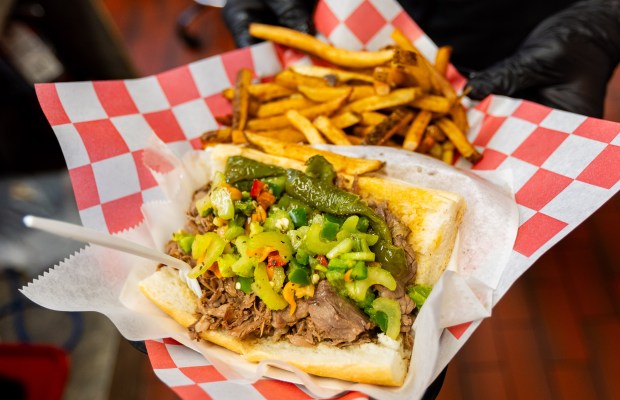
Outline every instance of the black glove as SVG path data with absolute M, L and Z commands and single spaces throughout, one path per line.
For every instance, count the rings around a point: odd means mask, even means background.
M 620 0 L 592 0 L 577 3 L 543 21 L 531 32 L 514 55 L 481 72 L 470 75 L 469 84 L 473 89 L 469 96 L 474 99 L 481 99 L 492 93 L 527 99 L 555 108 L 595 117 L 602 117 L 607 84 L 620 59 Z
M 231 32 L 238 47 L 244 47 L 261 41 L 251 36 L 248 31 L 249 24 L 253 22 L 257 22 L 283 26 L 314 35 L 315 29 L 312 18 L 316 0 L 228 0 L 223 10 L 223 17 L 228 28 Z

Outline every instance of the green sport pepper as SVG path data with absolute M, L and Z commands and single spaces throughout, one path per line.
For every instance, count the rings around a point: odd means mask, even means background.
M 323 212 L 341 216 L 356 214 L 364 216 L 369 219 L 370 226 L 379 237 L 379 241 L 373 248 L 377 260 L 383 264 L 384 268 L 390 271 L 396 278 L 406 271 L 407 265 L 404 250 L 392 244 L 391 232 L 386 222 L 378 215 L 355 194 L 344 191 L 335 186 L 332 182 L 328 182 L 324 180 L 314 179 L 300 171 L 292 169 L 286 170 L 287 178 L 285 189 L 286 193 L 292 197 L 305 202 L 311 206 Z M 320 162 L 324 170 L 334 169 L 322 156 L 313 156 L 308 162 L 315 170 Z M 318 176 L 325 177 L 332 176 L 328 171 Z
M 227 159 L 225 170 L 225 174 L 226 182 L 230 184 L 234 184 L 241 181 L 245 181 L 276 176 L 285 174 L 285 170 L 279 166 L 270 165 L 241 156 L 232 156 Z

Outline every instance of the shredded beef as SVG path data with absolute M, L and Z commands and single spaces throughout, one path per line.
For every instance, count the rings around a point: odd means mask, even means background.
M 310 299 L 309 310 L 309 314 L 318 334 L 323 338 L 328 340 L 335 344 L 349 343 L 353 342 L 365 332 L 374 327 L 374 325 L 364 313 L 352 302 L 340 296 L 328 281 L 323 280 L 317 285 L 314 296 Z

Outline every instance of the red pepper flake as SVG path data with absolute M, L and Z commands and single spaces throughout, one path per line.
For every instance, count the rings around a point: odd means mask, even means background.
M 267 185 L 261 181 L 260 180 L 254 179 L 250 192 L 250 196 L 255 199 L 262 193 L 264 188 Z
M 267 258 L 267 265 L 270 267 L 281 267 L 286 265 L 287 263 L 279 254 L 277 251 L 273 251 L 275 252 L 271 252 Z
M 328 266 L 328 262 L 327 258 L 323 255 L 318 255 L 316 258 L 319 263 L 323 266 L 327 267 Z

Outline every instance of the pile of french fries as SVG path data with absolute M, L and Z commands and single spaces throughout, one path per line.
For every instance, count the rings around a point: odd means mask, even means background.
M 426 59 L 416 47 L 397 29 L 391 36 L 395 44 L 381 51 L 351 51 L 334 47 L 311 36 L 285 28 L 253 23 L 249 31 L 254 36 L 292 47 L 324 59 L 335 67 L 311 66 L 293 66 L 278 73 L 270 83 L 252 83 L 252 71 L 243 68 L 238 72 L 234 88 L 224 90 L 222 95 L 232 102 L 232 114 L 215 117 L 222 127 L 204 134 L 201 139 L 205 147 L 218 143 L 250 143 L 259 147 L 292 144 L 376 145 L 393 146 L 430 155 L 452 165 L 456 152 L 472 163 L 478 162 L 482 156 L 468 140 L 465 134 L 469 128 L 466 112 L 461 100 L 465 94 L 458 95 L 445 77 L 451 54 L 451 47 L 440 47 L 433 63 Z

